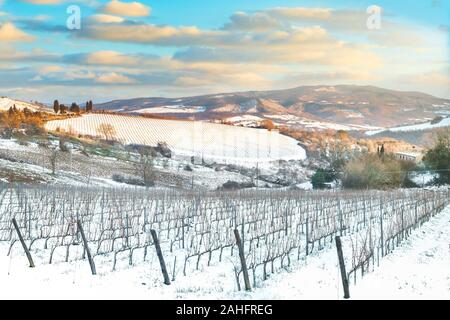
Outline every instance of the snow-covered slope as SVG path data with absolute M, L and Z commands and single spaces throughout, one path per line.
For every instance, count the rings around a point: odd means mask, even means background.
M 25 108 L 27 108 L 31 111 L 35 112 L 36 111 L 50 111 L 47 108 L 34 104 L 18 100 L 13 99 L 6 97 L 1 97 L 0 100 L 0 111 L 5 111 L 14 106 L 16 106 L 17 109 L 21 110 Z
M 374 272 L 369 274 L 353 289 L 354 298 L 367 299 L 427 299 L 450 300 L 450 294 L 450 222 L 450 205 L 445 210 L 418 229 L 414 231 L 409 239 L 405 240 L 399 248 L 382 260 L 379 267 Z
M 136 117 L 106 114 L 90 114 L 79 117 L 62 120 L 51 121 L 46 124 L 46 128 L 51 131 L 59 129 L 79 134 L 101 137 L 103 135 L 98 131 L 100 124 L 109 124 L 113 126 L 115 131 L 114 138 L 124 144 L 130 144 L 155 145 L 159 142 L 166 142 L 170 148 L 177 153 L 189 156 L 193 155 L 200 158 L 240 162 L 262 162 L 281 159 L 285 160 L 306 158 L 305 150 L 299 146 L 296 140 L 280 134 L 276 131 L 230 126 L 206 122 L 151 119 L 140 117 Z
M 205 108 L 200 106 L 191 107 L 187 107 L 179 105 L 176 105 L 172 106 L 167 106 L 155 107 L 140 109 L 135 111 L 136 113 L 140 113 L 147 114 L 145 113 L 156 114 L 160 114 L 181 113 L 195 113 L 202 112 L 206 109 Z
M 418 131 L 425 130 L 443 127 L 450 126 L 450 117 L 449 117 L 442 119 L 440 122 L 432 124 L 433 123 L 429 122 L 413 125 L 404 126 L 398 127 L 394 127 L 387 130 L 382 130 L 368 131 L 367 130 L 366 135 L 374 135 L 379 133 L 388 131 L 393 132 L 399 132 Z

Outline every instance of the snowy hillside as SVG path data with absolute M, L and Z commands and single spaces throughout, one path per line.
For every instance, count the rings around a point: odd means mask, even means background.
M 1 97 L 0 100 L 0 111 L 5 111 L 14 106 L 18 109 L 23 110 L 21 109 L 27 108 L 31 111 L 35 112 L 36 111 L 46 111 L 50 110 L 46 108 L 45 107 L 30 103 L 5 97 Z
M 429 122 L 413 125 L 404 126 L 398 127 L 394 127 L 387 130 L 382 130 L 368 131 L 367 130 L 366 135 L 373 135 L 384 132 L 388 131 L 391 132 L 399 132 L 418 131 L 425 130 L 444 127 L 450 126 L 450 117 L 449 117 L 442 119 L 440 122 L 432 124 L 433 123 Z
M 136 113 L 140 113 L 147 114 L 145 113 L 156 114 L 161 114 L 182 113 L 195 113 L 202 112 L 206 109 L 203 107 L 197 106 L 191 107 L 187 107 L 179 105 L 176 105 L 172 106 L 165 106 L 148 108 L 140 109 L 135 111 Z
M 59 129 L 79 134 L 101 137 L 103 135 L 97 130 L 101 124 L 111 124 L 115 131 L 114 138 L 124 144 L 132 144 L 155 145 L 159 142 L 166 142 L 170 148 L 179 154 L 200 157 L 207 159 L 244 162 L 264 162 L 281 159 L 288 160 L 295 159 L 300 160 L 306 158 L 305 150 L 299 146 L 296 140 L 282 135 L 275 131 L 237 127 L 205 122 L 152 119 L 108 114 L 90 114 L 79 117 L 62 120 L 51 121 L 46 124 L 46 128 L 50 131 Z
M 319 122 L 313 124 L 313 128 L 328 127 L 330 123 L 342 126 L 357 126 L 352 130 L 364 130 L 364 127 L 390 127 L 423 122 L 436 115 L 446 115 L 450 110 L 450 100 L 437 98 L 429 95 L 417 92 L 407 92 L 391 90 L 370 86 L 336 85 L 334 86 L 302 86 L 288 89 L 269 91 L 231 92 L 189 97 L 178 97 L 174 98 L 154 97 L 119 100 L 96 104 L 96 110 L 107 110 L 128 113 L 136 112 L 173 114 L 180 118 L 189 116 L 194 113 L 203 120 L 215 120 L 225 117 L 243 116 L 248 114 L 260 117 L 267 114 L 278 116 L 290 115 L 300 117 L 293 123 L 282 119 L 276 120 L 288 126 L 305 127 L 311 124 L 302 124 L 301 119 Z M 378 130 L 382 128 L 365 128 L 365 130 Z

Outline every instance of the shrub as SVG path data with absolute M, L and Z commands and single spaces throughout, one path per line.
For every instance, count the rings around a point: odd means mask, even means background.
M 403 187 L 407 177 L 407 172 L 402 166 L 401 162 L 388 155 L 381 157 L 375 154 L 363 154 L 363 155 L 348 162 L 344 169 L 342 184 L 345 188 L 358 189 L 372 188 L 375 189 L 383 189 L 393 187 Z
M 263 128 L 264 128 L 270 131 L 271 130 L 275 129 L 276 127 L 272 120 L 266 119 L 262 121 L 261 120 L 260 127 Z
M 331 170 L 327 169 L 319 168 L 312 177 L 311 179 L 311 183 L 312 183 L 314 189 L 322 189 L 327 188 L 329 183 L 333 182 L 335 179 L 335 175 Z
M 447 128 L 439 131 L 435 138 L 435 144 L 432 149 L 428 150 L 424 158 L 424 163 L 428 166 L 433 170 L 435 170 L 439 173 L 438 183 L 446 184 L 450 183 L 450 130 Z
M 437 116 L 429 123 L 434 124 L 436 124 L 440 122 L 444 119 L 442 116 Z
M 219 189 L 220 190 L 236 190 L 240 189 L 249 188 L 255 187 L 256 186 L 252 183 L 244 183 L 246 182 L 241 183 L 234 181 L 228 180 L 230 181 L 225 182 Z
M 19 144 L 20 145 L 25 146 L 29 146 L 29 142 L 26 138 L 25 136 L 21 135 L 16 135 L 17 141 Z
M 59 141 L 59 145 L 60 151 L 64 152 L 68 152 L 69 151 L 66 143 L 66 139 L 64 137 L 60 137 Z
M 118 174 L 113 174 L 112 176 L 112 180 L 116 182 L 123 183 L 131 185 L 140 186 L 154 186 L 154 182 L 152 185 L 145 184 L 143 180 L 133 177 L 129 177 Z
M 154 148 L 156 152 L 160 153 L 163 157 L 167 158 L 171 158 L 172 157 L 172 153 L 166 142 L 158 142 L 156 147 Z

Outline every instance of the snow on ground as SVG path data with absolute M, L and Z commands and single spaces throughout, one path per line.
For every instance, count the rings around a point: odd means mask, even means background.
M 15 105 L 17 109 L 23 110 L 21 109 L 27 108 L 31 111 L 41 111 L 45 108 L 43 108 L 37 105 L 22 101 L 13 99 L 6 97 L 0 97 L 0 111 L 5 111 L 14 106 Z
M 47 130 L 71 130 L 78 134 L 101 136 L 98 130 L 99 126 L 104 123 L 111 124 L 115 129 L 115 138 L 125 144 L 134 144 L 155 145 L 159 142 L 166 142 L 175 153 L 209 159 L 241 162 L 264 162 L 281 159 L 286 160 L 296 159 L 301 160 L 306 158 L 305 150 L 299 146 L 296 140 L 280 134 L 274 131 L 231 126 L 205 122 L 152 119 L 108 114 L 90 114 L 79 117 L 61 120 L 51 121 L 46 124 Z
M 125 160 L 126 155 L 125 151 L 116 150 L 113 156 L 91 154 L 88 158 L 80 153 L 80 146 L 67 143 L 70 152 L 61 153 L 60 165 L 58 165 L 56 175 L 51 175 L 49 156 L 45 148 L 40 148 L 36 142 L 28 142 L 24 146 L 16 139 L 0 139 L 0 181 L 6 182 L 10 172 L 19 177 L 28 178 L 46 183 L 78 186 L 119 187 L 134 188 L 135 186 L 129 184 L 116 182 L 111 179 L 113 174 L 128 176 L 134 171 L 132 164 Z M 243 168 L 251 169 L 255 167 L 255 163 L 240 163 L 237 168 L 242 168 L 243 172 L 229 171 L 225 168 L 230 163 L 226 161 L 217 168 L 201 162 L 201 159 L 193 165 L 190 157 L 173 153 L 171 158 L 154 158 L 154 166 L 161 178 L 156 183 L 157 188 L 173 187 L 177 186 L 176 181 L 190 188 L 192 181 L 196 188 L 212 190 L 221 187 L 226 181 L 234 181 L 240 183 L 249 182 L 250 178 Z M 278 161 L 258 163 L 259 173 L 263 175 L 277 175 L 281 165 Z M 289 167 L 298 174 L 302 174 L 304 170 L 301 161 L 289 161 Z M 270 182 L 258 180 L 256 184 L 273 186 Z M 58 147 L 58 139 L 48 140 L 53 146 Z M 139 157 L 137 153 L 130 153 L 135 160 Z M 185 171 L 187 164 L 194 171 Z M 100 170 L 91 170 L 97 166 L 101 166 Z
M 306 128 L 324 129 L 341 130 L 349 131 L 352 130 L 370 130 L 380 129 L 382 128 L 368 125 L 342 124 L 323 121 L 318 121 L 292 115 L 278 115 L 264 114 L 264 116 L 268 118 L 273 119 L 284 121 L 290 125 L 297 125 Z
M 438 174 L 436 173 L 424 172 L 419 172 L 411 176 L 411 180 L 415 183 L 420 186 L 424 186 L 430 183 L 438 177 Z
M 209 267 L 203 266 L 197 271 L 190 271 L 185 278 L 180 270 L 182 262 L 177 264 L 176 280 L 169 287 L 162 284 L 158 261 L 154 254 L 138 266 L 128 267 L 125 259 L 117 271 L 111 272 L 110 265 L 97 260 L 98 276 L 91 276 L 87 260 L 66 263 L 55 262 L 51 265 L 39 262 L 34 269 L 29 268 L 19 245 L 15 246 L 10 257 L 6 256 L 8 243 L 0 243 L 0 299 L 192 299 L 342 299 L 343 294 L 334 244 L 328 244 L 326 248 L 297 263 L 288 271 L 283 271 L 273 275 L 259 287 L 250 292 L 237 291 L 230 261 Z M 380 266 L 357 282 L 356 286 L 351 283 L 350 288 L 351 299 L 450 299 L 450 206 L 419 228 L 413 231 L 410 237 L 380 262 Z M 165 261 L 170 270 L 173 261 Z M 78 250 L 77 254 L 81 254 L 82 248 L 71 249 Z
M 241 115 L 243 116 L 238 116 L 227 118 L 226 121 L 234 122 L 249 121 L 261 121 L 264 119 L 262 118 L 257 116 L 251 115 Z
M 205 107 L 197 106 L 192 107 L 188 107 L 181 105 L 171 105 L 169 106 L 154 107 L 141 109 L 134 111 L 137 113 L 151 113 L 155 114 L 164 113 L 197 113 L 205 111 Z
M 309 181 L 307 181 L 296 185 L 299 189 L 306 190 L 312 190 L 313 188 L 313 186 L 311 182 Z
M 252 115 L 245 115 L 247 114 L 240 116 L 236 116 L 225 119 L 228 123 L 229 122 L 233 123 L 233 125 L 237 125 L 249 127 L 255 127 L 259 125 L 264 119 L 260 117 Z
M 3 149 L 7 149 L 13 151 L 13 150 L 18 151 L 24 151 L 32 149 L 37 149 L 38 145 L 35 143 L 27 143 L 27 145 L 21 145 L 17 139 L 0 139 L 0 148 Z
M 443 119 L 439 122 L 434 124 L 431 124 L 431 122 L 422 123 L 420 124 L 412 125 L 397 127 L 390 128 L 386 130 L 382 130 L 368 131 L 367 130 L 366 135 L 373 135 L 387 131 L 394 132 L 400 132 L 415 131 L 426 130 L 430 129 L 443 127 L 450 126 L 450 117 L 448 117 Z
M 410 237 L 402 243 L 400 247 L 380 261 L 380 267 L 364 278 L 353 290 L 354 298 L 369 299 L 437 299 L 450 300 L 450 205 L 442 213 L 434 217 L 420 228 L 415 230 Z

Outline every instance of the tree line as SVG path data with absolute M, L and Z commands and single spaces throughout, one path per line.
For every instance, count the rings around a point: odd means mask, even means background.
M 425 172 L 429 171 L 434 172 L 434 177 L 433 184 L 450 184 L 450 131 L 447 127 L 438 131 L 435 135 L 434 145 L 429 148 L 423 155 L 422 162 L 398 159 L 393 153 L 386 150 L 384 144 L 378 147 L 376 152 L 353 152 L 339 149 L 335 150 L 329 150 L 329 155 L 327 159 L 328 166 L 319 167 L 316 171 L 311 180 L 312 184 L 315 189 L 327 188 L 338 182 L 345 188 L 354 189 L 382 189 L 402 187 L 417 187 L 418 185 L 411 179 L 414 172 Z
M 61 114 L 66 114 L 67 112 L 78 113 L 78 115 L 81 111 L 81 108 L 77 103 L 73 102 L 70 107 L 68 107 L 64 104 L 60 104 L 58 100 L 55 100 L 53 104 L 53 109 L 55 113 L 56 114 L 60 113 Z M 84 110 L 85 114 L 93 111 L 93 102 L 90 100 L 86 102 Z

